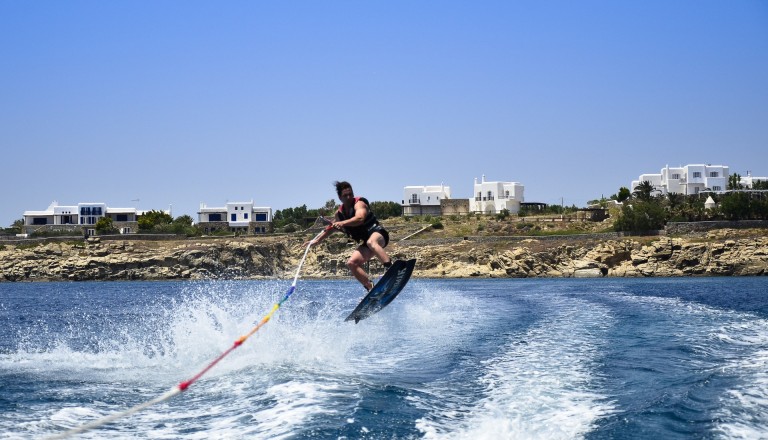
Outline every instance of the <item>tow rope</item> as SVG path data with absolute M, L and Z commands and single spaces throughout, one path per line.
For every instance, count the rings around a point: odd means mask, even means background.
M 146 408 L 169 399 L 185 391 L 219 362 L 247 340 L 251 336 L 267 323 L 284 302 L 286 302 L 295 291 L 300 272 L 310 248 L 315 242 L 325 231 L 329 230 L 333 227 L 329 224 L 325 229 L 316 235 L 308 244 L 300 261 L 291 285 L 286 293 L 281 300 L 274 305 L 268 314 L 263 317 L 260 322 L 247 333 L 234 341 L 233 345 L 222 353 L 191 378 L 178 384 L 164 394 L 153 399 L 118 413 L 113 414 L 55 435 L 46 438 L 51 439 L 64 439 L 96 428 L 133 414 Z

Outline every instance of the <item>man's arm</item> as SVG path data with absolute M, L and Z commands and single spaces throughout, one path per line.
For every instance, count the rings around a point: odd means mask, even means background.
M 345 227 L 352 227 L 361 225 L 365 223 L 365 219 L 368 212 L 368 208 L 365 202 L 359 200 L 355 205 L 355 216 L 347 220 L 334 222 L 333 227 L 340 230 Z

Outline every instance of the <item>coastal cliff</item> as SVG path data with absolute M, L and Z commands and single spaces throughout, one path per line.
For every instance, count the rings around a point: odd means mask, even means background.
M 721 229 L 687 237 L 648 237 L 606 238 L 597 234 L 573 237 L 495 237 L 487 241 L 476 237 L 394 240 L 387 249 L 393 258 L 418 258 L 414 277 L 441 278 L 489 277 L 494 278 L 561 277 L 744 276 L 768 275 L 768 239 L 764 229 L 746 230 Z M 116 240 L 91 239 L 85 242 L 55 242 L 24 246 L 5 244 L 0 249 L 0 281 L 156 280 L 177 279 L 244 279 L 291 278 L 303 253 L 302 244 L 309 236 L 299 234 L 283 236 L 176 240 L 170 241 Z M 309 252 L 301 276 L 307 278 L 344 278 L 350 275 L 344 263 L 353 249 L 353 243 L 341 237 L 334 237 L 320 244 Z M 384 270 L 373 260 L 369 272 L 379 276 Z

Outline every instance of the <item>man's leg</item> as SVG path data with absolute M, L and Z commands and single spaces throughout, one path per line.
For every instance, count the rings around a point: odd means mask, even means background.
M 381 233 L 377 232 L 373 232 L 369 238 L 366 243 L 367 247 L 377 258 L 383 265 L 387 265 L 387 263 L 391 263 L 391 259 L 384 249 L 386 245 L 386 241 Z
M 355 278 L 368 290 L 372 287 L 372 283 L 367 274 L 362 267 L 374 254 L 365 244 L 358 247 L 351 255 L 347 262 L 347 266 L 350 270 Z

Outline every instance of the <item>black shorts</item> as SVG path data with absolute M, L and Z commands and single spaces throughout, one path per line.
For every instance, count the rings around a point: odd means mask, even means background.
M 368 236 L 369 239 L 373 232 L 379 232 L 383 237 L 385 241 L 385 243 L 383 247 L 387 246 L 389 242 L 389 236 L 388 232 L 384 227 L 379 224 L 374 229 L 373 227 Z
M 378 222 L 367 229 L 362 231 L 358 231 L 357 236 L 351 237 L 358 242 L 365 244 L 375 231 L 376 232 L 380 233 L 383 237 L 385 241 L 384 247 L 388 246 L 389 240 L 389 235 L 387 230 L 382 226 Z

